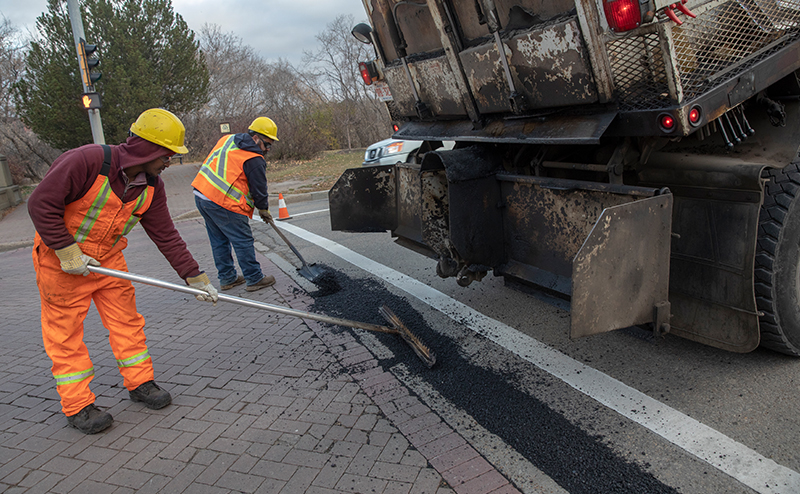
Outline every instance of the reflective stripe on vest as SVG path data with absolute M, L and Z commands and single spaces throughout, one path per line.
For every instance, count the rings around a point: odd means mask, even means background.
M 107 202 L 112 192 L 108 179 L 105 176 L 105 181 L 99 193 L 91 205 L 74 236 L 76 242 L 81 243 L 85 242 L 100 215 L 102 208 Z
M 150 358 L 148 350 L 123 360 L 117 359 L 117 364 L 119 368 L 127 367 L 131 367 L 146 360 Z
M 240 202 L 244 194 L 238 189 L 232 185 L 227 183 L 226 181 L 209 168 L 205 166 L 202 167 L 199 173 L 206 177 L 209 183 L 222 193 L 231 199 L 236 202 Z M 253 203 L 250 197 L 248 196 L 244 199 L 249 206 L 253 207 Z
M 230 182 L 227 176 L 228 172 L 228 160 L 231 152 L 236 152 L 241 150 L 235 145 L 235 135 L 231 135 L 226 138 L 224 143 L 210 154 L 203 164 L 199 172 L 208 182 L 212 186 L 225 196 L 235 203 L 241 203 L 243 199 L 247 206 L 252 209 L 254 208 L 254 203 L 249 193 L 245 193 Z M 254 155 L 256 153 L 248 153 Z
M 87 370 L 71 373 L 60 375 L 54 375 L 56 382 L 56 386 L 79 382 L 95 375 L 93 367 Z

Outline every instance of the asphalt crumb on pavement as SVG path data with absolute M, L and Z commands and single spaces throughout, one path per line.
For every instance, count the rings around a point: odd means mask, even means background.
M 336 291 L 322 289 L 310 294 L 314 299 L 310 311 L 357 321 L 387 325 L 377 309 L 385 304 L 401 319 L 406 326 L 434 351 L 438 363 L 429 370 L 398 335 L 374 333 L 394 354 L 393 358 L 380 360 L 381 365 L 386 368 L 402 363 L 446 399 L 473 417 L 482 427 L 501 438 L 571 494 L 624 493 L 636 494 L 677 493 L 675 489 L 662 483 L 646 470 L 647 464 L 639 464 L 622 457 L 605 444 L 601 436 L 591 435 L 533 396 L 522 392 L 513 385 L 514 375 L 484 368 L 471 363 L 461 352 L 457 343 L 428 326 L 421 315 L 403 298 L 390 292 L 379 282 L 372 279 L 355 279 L 326 266 L 326 273 L 331 275 L 325 286 L 338 286 Z M 335 331 L 346 330 L 336 327 Z

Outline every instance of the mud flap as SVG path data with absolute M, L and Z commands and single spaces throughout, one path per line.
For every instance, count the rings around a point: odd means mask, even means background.
M 382 232 L 396 229 L 398 222 L 395 165 L 383 165 L 348 169 L 343 173 L 329 192 L 331 227 L 332 231 L 365 232 Z
M 604 209 L 573 261 L 570 338 L 577 338 L 651 322 L 662 318 L 664 309 L 668 317 L 669 270 L 673 196 L 668 193 Z

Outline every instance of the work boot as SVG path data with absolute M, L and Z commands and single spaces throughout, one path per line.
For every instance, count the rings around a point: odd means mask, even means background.
M 94 434 L 103 431 L 112 425 L 113 418 L 109 413 L 102 411 L 92 403 L 84 408 L 76 414 L 67 417 L 68 424 L 73 427 L 86 434 Z
M 249 292 L 253 292 L 261 289 L 267 287 L 274 285 L 276 281 L 274 277 L 269 275 L 263 277 L 260 281 L 252 285 L 249 285 L 244 289 Z
M 171 403 L 171 396 L 169 392 L 161 388 L 153 381 L 148 381 L 138 387 L 132 391 L 129 391 L 129 395 L 132 401 L 137 402 L 142 402 L 149 408 L 157 410 L 165 407 Z
M 225 291 L 242 284 L 245 282 L 245 278 L 241 275 L 239 275 L 234 281 L 228 284 L 221 285 L 221 290 Z

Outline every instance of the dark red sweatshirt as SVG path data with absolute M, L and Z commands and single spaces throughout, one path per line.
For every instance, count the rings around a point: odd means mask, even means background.
M 63 219 L 65 206 L 81 198 L 90 190 L 102 167 L 104 153 L 100 145 L 90 144 L 66 152 L 56 159 L 43 179 L 28 199 L 28 211 L 36 230 L 46 245 L 53 249 L 60 249 L 76 242 L 69 233 Z M 151 205 L 141 218 L 140 224 L 181 278 L 197 276 L 201 271 L 175 227 L 168 210 L 164 182 L 158 176 L 154 189 L 154 195 Z M 116 146 L 111 146 L 112 154 L 109 182 L 114 193 L 126 203 L 137 199 L 146 188 L 146 184 L 132 186 L 125 192 L 124 169 L 149 162 L 161 156 L 172 154 L 169 150 L 133 135 L 126 143 Z

